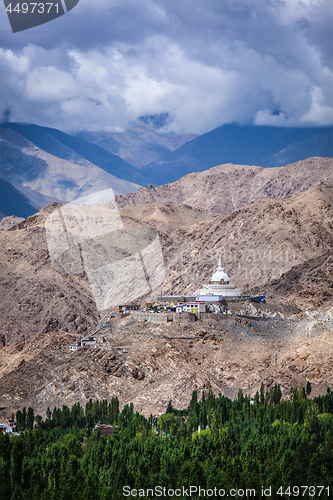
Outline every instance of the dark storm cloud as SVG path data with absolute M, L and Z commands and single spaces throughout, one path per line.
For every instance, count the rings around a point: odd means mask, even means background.
M 69 13 L 47 25 L 14 35 L 10 32 L 1 34 L 2 49 L 0 56 L 4 77 L 1 84 L 3 108 L 10 107 L 13 119 L 31 121 L 68 129 L 88 128 L 92 129 L 124 127 L 139 116 L 166 113 L 172 118 L 169 128 L 182 129 L 200 133 L 231 121 L 284 125 L 332 124 L 332 65 L 331 4 L 329 0 L 255 0 L 194 0 L 96 0 L 92 2 L 81 0 L 79 5 Z

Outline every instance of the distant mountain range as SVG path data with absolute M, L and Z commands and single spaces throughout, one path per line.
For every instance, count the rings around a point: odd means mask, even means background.
M 333 131 L 331 127 L 301 128 L 285 128 L 258 126 L 225 125 L 193 139 L 194 135 L 183 133 L 161 133 L 161 124 L 148 119 L 138 122 L 122 133 L 105 133 L 81 132 L 77 137 L 52 128 L 42 127 L 34 124 L 8 123 L 0 125 L 0 179 L 12 185 L 2 184 L 1 189 L 13 193 L 13 198 L 2 195 L 0 201 L 0 214 L 22 216 L 30 215 L 50 201 L 68 202 L 78 197 L 111 187 L 119 195 L 135 193 L 140 186 L 159 185 L 158 194 L 151 192 L 148 197 L 161 201 L 168 198 L 162 185 L 176 181 L 193 172 L 205 171 L 217 165 L 232 164 L 265 167 L 277 167 L 312 157 L 332 157 Z M 245 182 L 229 172 L 215 184 L 213 191 L 217 190 L 216 206 L 225 205 L 229 193 L 234 192 L 233 199 L 237 198 L 237 184 Z M 308 181 L 304 183 L 304 190 L 310 186 L 313 179 L 311 172 Z M 140 190 L 139 195 L 133 195 L 133 200 L 140 199 L 145 191 Z M 231 199 L 229 210 L 236 208 Z M 322 180 L 317 171 L 315 181 Z M 243 193 L 246 199 L 251 198 L 250 193 Z M 258 190 L 254 184 L 251 193 Z M 128 163 L 124 158 L 132 162 L 136 167 Z M 245 177 L 250 173 L 247 166 Z M 279 182 L 286 182 L 278 176 Z M 193 196 L 189 193 L 183 199 Z M 14 197 L 18 202 L 13 205 Z
M 245 165 L 253 165 L 265 167 L 278 167 L 314 156 L 333 157 L 333 127 L 297 128 L 287 128 L 263 126 L 243 126 L 232 124 L 219 127 L 186 143 L 174 151 L 163 156 L 141 169 L 141 173 L 147 176 L 155 186 L 173 182 L 189 173 L 203 171 L 215 166 L 230 163 Z
M 149 182 L 147 178 L 131 165 L 126 162 L 121 158 L 98 146 L 79 138 L 65 133 L 59 130 L 51 128 L 43 127 L 33 124 L 11 123 L 1 124 L 1 128 L 11 129 L 44 151 L 58 158 L 72 162 L 85 167 L 87 161 L 91 164 L 99 167 L 108 173 L 114 176 L 127 181 L 141 185 L 145 185 Z
M 28 188 L 6 182 L 0 178 L 0 219 L 4 217 L 11 216 L 14 214 L 20 217 L 26 218 L 33 214 L 53 200 L 34 191 Z
M 91 142 L 122 158 L 135 167 L 139 169 L 156 160 L 163 157 L 169 153 L 180 147 L 185 143 L 197 137 L 197 135 L 184 132 L 163 132 L 161 128 L 165 125 L 165 121 L 159 121 L 154 117 L 142 117 L 136 122 L 132 124 L 123 132 L 97 132 L 83 131 L 77 134 L 78 137 Z
M 73 137 L 72 144 L 70 136 L 59 131 L 31 125 L 8 124 L 0 128 L 0 176 L 2 180 L 0 196 L 0 217 L 7 215 L 13 215 L 24 217 L 31 215 L 51 201 L 58 201 L 67 202 L 84 195 L 108 188 L 112 188 L 117 194 L 123 194 L 135 191 L 140 186 L 123 178 L 137 178 L 146 185 L 146 179 L 134 168 L 118 157 L 88 142 Z M 97 163 L 103 164 L 105 168 L 101 168 L 86 158 L 91 158 Z M 110 172 L 116 172 L 117 176 Z M 31 142 L 29 137 L 35 141 Z

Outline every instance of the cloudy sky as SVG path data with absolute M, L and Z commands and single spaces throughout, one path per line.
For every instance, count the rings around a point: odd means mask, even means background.
M 168 130 L 204 133 L 220 125 L 232 122 L 287 126 L 331 125 L 333 121 L 332 0 L 81 0 L 74 9 L 60 18 L 36 28 L 13 34 L 2 1 L 0 9 L 0 73 L 1 113 L 10 108 L 11 120 L 32 122 L 68 131 L 84 129 L 95 130 L 122 130 L 141 115 L 169 113 Z

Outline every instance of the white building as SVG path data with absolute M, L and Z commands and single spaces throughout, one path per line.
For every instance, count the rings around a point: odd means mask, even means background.
M 216 295 L 209 293 L 211 294 L 200 295 L 197 297 L 196 298 L 197 301 L 202 302 L 222 302 L 223 300 L 223 296 L 221 295 Z
M 203 284 L 202 288 L 194 292 L 194 295 L 200 299 L 198 300 L 213 301 L 215 302 L 220 300 L 212 299 L 212 296 L 216 296 L 224 298 L 233 297 L 241 297 L 241 290 L 236 288 L 236 286 L 230 283 L 228 275 L 224 272 L 224 268 L 222 266 L 222 260 L 220 257 L 218 260 L 218 267 L 212 277 L 210 284 L 204 285 Z M 203 299 L 203 297 L 209 297 L 210 296 L 211 298 Z
M 15 433 L 16 431 L 16 426 L 14 421 L 11 420 L 7 423 L 9 424 L 0 424 L 0 432 L 7 433 Z
M 70 350 L 74 351 L 84 346 L 87 346 L 96 344 L 96 337 L 89 337 L 87 338 L 79 339 L 75 341 L 71 346 L 70 344 Z
M 188 303 L 178 304 L 176 306 L 176 313 L 188 312 L 193 313 L 202 313 L 206 312 L 206 306 L 204 302 L 186 302 Z
M 183 307 L 183 312 L 200 313 L 206 312 L 206 307 L 205 303 L 199 302 L 187 302 Z

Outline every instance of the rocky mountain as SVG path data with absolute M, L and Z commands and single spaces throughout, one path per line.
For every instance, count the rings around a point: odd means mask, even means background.
M 35 213 L 44 206 L 48 204 L 52 199 L 34 191 L 26 187 L 12 184 L 5 181 L 0 178 L 0 219 L 7 216 L 11 216 L 12 214 L 16 214 L 16 216 L 25 218 Z
M 198 172 L 206 170 L 214 166 L 229 163 L 248 165 L 256 165 L 264 167 L 277 167 L 315 156 L 333 157 L 333 133 L 332 128 L 325 127 L 309 128 L 286 128 L 263 126 L 241 126 L 232 124 L 219 127 L 186 143 L 179 148 L 153 162 L 142 169 L 142 173 L 149 177 L 154 185 L 170 183 L 192 172 Z
M 45 333 L 59 328 L 65 330 L 77 332 L 78 328 L 82 332 L 86 331 L 87 326 L 93 326 L 99 318 L 91 293 L 89 284 L 84 276 L 75 276 L 61 275 L 53 270 L 47 248 L 45 229 L 45 218 L 60 204 L 49 204 L 36 215 L 28 218 L 6 231 L 0 231 L 2 243 L 1 257 L 0 262 L 1 288 L 5 295 L 0 312 L 4 314 L 0 336 L 6 343 L 35 337 L 41 333 Z
M 88 166 L 93 165 L 99 167 L 110 175 L 129 182 L 141 185 L 147 185 L 148 179 L 135 168 L 127 163 L 123 159 L 96 145 L 86 141 L 78 137 L 67 134 L 59 130 L 40 126 L 34 124 L 12 123 L 6 123 L 1 125 L 1 129 L 10 129 L 26 139 L 42 150 L 60 159 L 82 166 Z
M 310 259 L 317 259 L 333 249 L 333 184 L 327 185 L 319 183 L 306 191 L 292 196 L 274 199 L 267 198 L 255 201 L 240 209 L 226 214 L 216 214 L 198 209 L 192 210 L 186 205 L 185 210 L 189 224 L 183 218 L 184 205 L 177 206 L 170 204 L 150 204 L 133 207 L 124 207 L 121 211 L 123 219 L 127 224 L 146 224 L 154 228 L 159 232 L 162 243 L 166 269 L 166 278 L 161 288 L 164 293 L 191 293 L 201 287 L 202 283 L 209 282 L 218 254 L 222 257 L 225 268 L 232 281 L 245 291 L 265 285 Z M 297 293 L 293 297 L 297 303 Z M 310 295 L 308 304 L 312 304 Z
M 254 395 L 262 383 L 269 389 L 277 382 L 281 385 L 284 397 L 289 397 L 291 387 L 305 386 L 308 379 L 312 385 L 312 396 L 325 392 L 333 383 L 332 361 L 333 357 L 332 324 L 329 313 L 310 318 L 285 310 L 285 318 L 249 318 L 234 316 L 226 316 L 220 320 L 213 319 L 186 324 L 167 323 L 158 325 L 134 321 L 131 317 L 123 319 L 112 318 L 97 335 L 97 347 L 85 347 L 73 352 L 69 351 L 69 345 L 77 336 L 61 331 L 54 331 L 41 335 L 34 340 L 8 345 L 0 349 L 0 415 L 2 419 L 23 406 L 33 406 L 36 413 L 44 415 L 48 407 L 71 405 L 78 401 L 83 405 L 91 398 L 109 399 L 117 395 L 121 406 L 130 403 L 134 403 L 134 409 L 147 415 L 165 411 L 170 398 L 175 408 L 182 408 L 190 403 L 192 390 L 220 393 L 233 398 L 237 396 L 238 389 L 242 387 L 244 394 Z
M 254 166 L 228 164 L 217 166 L 203 172 L 193 173 L 181 178 L 173 183 L 162 186 L 142 188 L 135 192 L 117 198 L 118 206 L 131 206 L 154 202 L 161 203 L 185 204 L 195 207 L 210 210 L 216 213 L 230 212 L 245 206 L 251 202 L 265 197 L 275 198 L 287 196 L 304 191 L 318 182 L 333 183 L 333 159 L 314 157 L 278 168 L 266 168 Z
M 24 221 L 24 219 L 23 217 L 11 216 L 5 216 L 7 217 L 3 217 L 0 221 L 0 229 L 3 230 L 7 230 L 15 226 L 20 222 Z
M 10 128 L 0 127 L 0 179 L 15 185 L 11 190 L 16 189 L 36 209 L 31 212 L 25 212 L 25 216 L 33 214 L 37 210 L 51 201 L 70 201 L 81 196 L 107 188 L 113 188 L 115 192 L 124 193 L 135 191 L 139 186 L 131 182 L 118 178 L 86 160 L 82 158 L 72 157 L 73 161 L 67 160 L 46 152 Z M 15 215 L 19 216 L 23 214 L 20 207 L 24 201 L 17 200 L 17 204 L 10 205 L 9 194 L 1 200 L 2 206 L 2 212 L 6 215 Z
M 333 299 L 333 248 L 322 255 L 308 260 L 298 265 L 294 266 L 291 270 L 284 273 L 279 277 L 269 282 L 261 288 L 265 293 L 283 300 L 288 300 L 297 304 L 304 309 L 310 305 L 314 309 L 318 307 L 325 302 L 332 303 Z
M 6 231 L 0 231 L 1 296 L 0 355 L 0 415 L 6 415 L 24 405 L 34 405 L 36 412 L 45 412 L 47 406 L 87 402 L 88 398 L 118 396 L 122 404 L 132 401 L 136 409 L 147 414 L 165 410 L 168 400 L 172 399 L 176 407 L 182 407 L 188 403 L 193 389 L 211 390 L 235 397 L 240 386 L 246 393 L 253 394 L 263 381 L 267 387 L 279 382 L 287 396 L 292 385 L 299 385 L 311 381 L 315 395 L 333 384 L 332 360 L 333 356 L 332 289 L 333 277 L 330 266 L 333 241 L 333 185 L 320 183 L 304 192 L 282 198 L 257 200 L 231 213 L 219 214 L 186 205 L 155 203 L 138 206 L 125 206 L 119 210 L 125 227 L 143 225 L 158 230 L 162 246 L 166 275 L 163 285 L 141 300 L 154 301 L 157 293 L 190 293 L 209 281 L 220 254 L 232 282 L 245 291 L 253 290 L 267 293 L 267 302 L 258 304 L 250 301 L 229 304 L 230 315 L 220 317 L 213 315 L 193 323 L 176 323 L 156 324 L 140 322 L 131 316 L 122 320 L 115 311 L 97 312 L 86 275 L 61 274 L 53 270 L 47 248 L 44 224 L 47 216 L 59 206 L 52 204 Z M 93 331 L 99 323 L 103 327 L 98 333 L 98 348 L 84 348 L 70 353 L 69 344 L 76 338 Z
M 300 194 L 280 199 L 264 199 L 256 201 L 243 208 L 228 214 L 216 214 L 182 205 L 160 204 L 151 204 L 121 209 L 122 221 L 126 228 L 143 226 L 154 228 L 159 234 L 163 252 L 166 276 L 162 286 L 153 291 L 150 298 L 154 299 L 157 293 L 192 293 L 204 283 L 209 282 L 212 272 L 216 266 L 217 256 L 221 255 L 225 268 L 232 281 L 244 291 L 257 287 L 263 287 L 291 271 L 310 260 L 321 258 L 333 249 L 333 185 L 319 184 Z M 58 205 L 50 204 L 34 216 L 30 217 L 7 231 L 0 231 L 1 285 L 1 300 L 0 310 L 3 320 L 0 326 L 0 335 L 5 336 L 6 343 L 20 340 L 22 335 L 26 338 L 58 328 L 67 331 L 76 331 L 75 317 L 85 318 L 78 325 L 92 326 L 99 317 L 86 275 L 67 275 L 56 272 L 52 267 L 48 252 L 45 231 L 45 219 Z M 297 293 L 291 297 L 284 296 L 285 300 L 294 299 L 293 305 L 299 306 Z M 322 297 L 321 303 L 330 298 L 327 294 Z M 309 296 L 308 305 L 313 297 Z M 317 306 L 319 298 L 315 297 Z
M 192 140 L 198 136 L 188 133 L 162 132 L 165 121 L 159 121 L 154 117 L 144 116 L 130 126 L 123 132 L 94 132 L 82 131 L 78 133 L 78 137 L 93 143 L 122 158 L 130 164 L 139 169 L 149 164 L 170 152 L 178 148 L 188 141 Z

